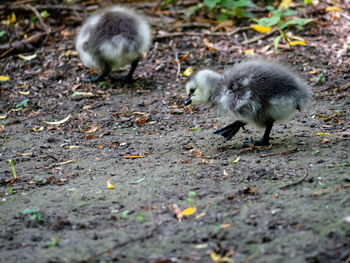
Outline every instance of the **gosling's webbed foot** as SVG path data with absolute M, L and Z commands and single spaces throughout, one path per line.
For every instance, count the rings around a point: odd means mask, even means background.
M 255 140 L 253 141 L 253 145 L 256 146 L 268 146 L 269 144 L 269 140 L 263 139 L 265 138 L 261 138 L 257 140 Z M 251 141 L 247 139 L 246 140 L 243 144 L 243 147 L 241 148 L 249 148 L 251 145 Z
M 117 82 L 124 83 L 131 83 L 133 79 L 127 75 L 122 75 L 124 76 L 114 77 L 110 77 L 110 78 L 113 83 Z
M 214 134 L 216 134 L 220 135 L 224 137 L 228 140 L 230 140 L 240 129 L 240 128 L 244 127 L 245 123 L 244 123 L 240 121 L 235 121 L 235 122 L 220 129 L 214 132 Z
M 105 81 L 107 76 L 105 75 L 92 75 L 89 77 L 80 79 L 84 82 L 90 82 L 94 83 L 98 82 Z

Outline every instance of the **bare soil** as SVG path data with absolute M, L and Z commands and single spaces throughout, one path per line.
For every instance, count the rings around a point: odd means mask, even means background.
M 44 21 L 53 33 L 37 42 L 25 44 L 12 50 L 3 46 L 0 68 L 0 76 L 11 76 L 9 81 L 0 82 L 0 115 L 8 116 L 1 120 L 0 137 L 0 262 L 212 262 L 214 254 L 230 262 L 350 262 L 350 134 L 349 65 L 349 1 L 343 1 L 341 12 L 323 12 L 327 1 L 321 1 L 320 6 L 305 9 L 307 14 L 318 19 L 301 30 L 292 29 L 293 34 L 306 38 L 307 46 L 281 46 L 279 55 L 274 54 L 273 47 L 266 51 L 261 49 L 272 42 L 279 32 L 248 44 L 241 43 L 262 35 L 246 28 L 230 36 L 224 35 L 226 28 L 213 30 L 218 25 L 207 22 L 179 22 L 184 5 L 160 11 L 157 3 L 129 3 L 150 17 L 155 42 L 136 70 L 134 83 L 126 85 L 107 83 L 82 83 L 79 79 L 90 74 L 74 53 L 74 38 L 81 21 L 87 14 L 83 4 L 74 4 L 73 8 L 48 10 L 50 18 Z M 195 71 L 206 66 L 219 71 L 245 58 L 247 49 L 254 49 L 256 54 L 277 59 L 293 68 L 312 86 L 314 96 L 309 106 L 291 120 L 274 126 L 271 146 L 242 149 L 242 142 L 247 138 L 262 136 L 262 131 L 250 125 L 229 141 L 213 134 L 215 129 L 231 122 L 204 106 L 185 108 L 183 102 L 185 96 L 183 71 L 190 66 Z M 0 7 L 1 20 L 6 20 L 13 10 L 17 15 L 18 27 L 1 25 L 10 43 L 23 39 L 23 34 L 45 33 L 45 26 L 25 23 L 31 12 L 18 6 Z M 197 212 L 178 221 L 171 204 L 176 204 L 181 210 L 196 206 Z M 62 120 L 69 115 L 71 119 L 60 125 L 48 125 L 45 121 Z M 16 54 L 37 55 L 33 60 L 23 60 Z M 15 180 L 8 160 L 13 160 L 17 175 Z M 40 11 L 40 0 L 29 4 Z M 26 214 L 21 213 L 27 208 L 40 211 Z M 114 189 L 107 189 L 107 179 L 114 185 Z M 244 21 L 233 28 L 248 26 Z M 215 45 L 210 49 L 205 39 Z M 53 1 L 53 5 L 68 5 Z M 188 53 L 188 58 L 176 63 Z

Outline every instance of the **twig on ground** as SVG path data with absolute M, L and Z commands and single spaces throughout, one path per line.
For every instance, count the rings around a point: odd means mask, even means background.
M 303 168 L 305 172 L 303 177 L 297 181 L 295 182 L 291 182 L 293 183 L 287 184 L 285 185 L 280 187 L 280 189 L 284 189 L 289 187 L 292 186 L 296 185 L 304 181 L 308 174 L 307 169 L 305 168 Z
M 298 150 L 298 146 L 296 146 L 290 149 L 288 149 L 282 152 L 272 153 L 268 154 L 264 154 L 260 155 L 261 158 L 268 157 L 268 156 L 281 155 L 279 154 L 283 155 L 287 155 L 291 153 L 296 152 Z
M 176 51 L 175 56 L 175 61 L 177 64 L 177 70 L 176 77 L 177 79 L 181 71 L 181 64 L 178 57 L 178 53 Z
M 41 15 L 37 9 L 38 8 L 36 8 L 29 4 L 28 4 L 23 7 L 24 9 L 32 11 L 38 19 L 41 26 L 45 31 L 46 35 L 47 35 L 45 41 L 46 43 L 49 33 L 50 35 L 51 29 L 44 21 L 41 16 Z

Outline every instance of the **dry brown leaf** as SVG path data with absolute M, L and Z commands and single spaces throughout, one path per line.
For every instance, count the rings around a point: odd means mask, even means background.
M 139 125 L 143 125 L 147 122 L 148 118 L 147 116 L 139 116 L 141 117 L 137 117 L 136 120 Z
M 86 133 L 91 133 L 95 132 L 98 128 L 97 124 L 94 125 L 94 126 L 90 128 L 88 127 L 81 131 L 81 132 Z
M 170 208 L 172 208 L 178 220 L 181 222 L 183 218 L 183 215 L 181 210 L 176 204 L 172 204 L 171 203 Z

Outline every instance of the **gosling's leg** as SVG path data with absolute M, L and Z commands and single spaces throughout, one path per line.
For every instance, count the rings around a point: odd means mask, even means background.
M 231 124 L 224 127 L 214 132 L 214 134 L 222 135 L 224 137 L 228 140 L 229 140 L 242 128 L 247 124 L 241 121 L 236 121 Z
M 273 125 L 273 121 L 268 123 L 267 122 L 266 128 L 264 134 L 260 139 L 252 141 L 255 146 L 265 146 L 269 145 L 270 135 L 270 133 L 272 129 Z M 248 147 L 250 146 L 250 142 L 248 139 L 246 142 L 245 140 L 243 147 Z
M 131 67 L 129 71 L 128 75 L 124 76 L 121 76 L 117 78 L 112 78 L 111 76 L 112 81 L 117 82 L 123 82 L 130 83 L 132 81 L 132 77 L 134 72 L 137 67 L 139 62 L 139 58 L 138 58 L 132 62 Z

